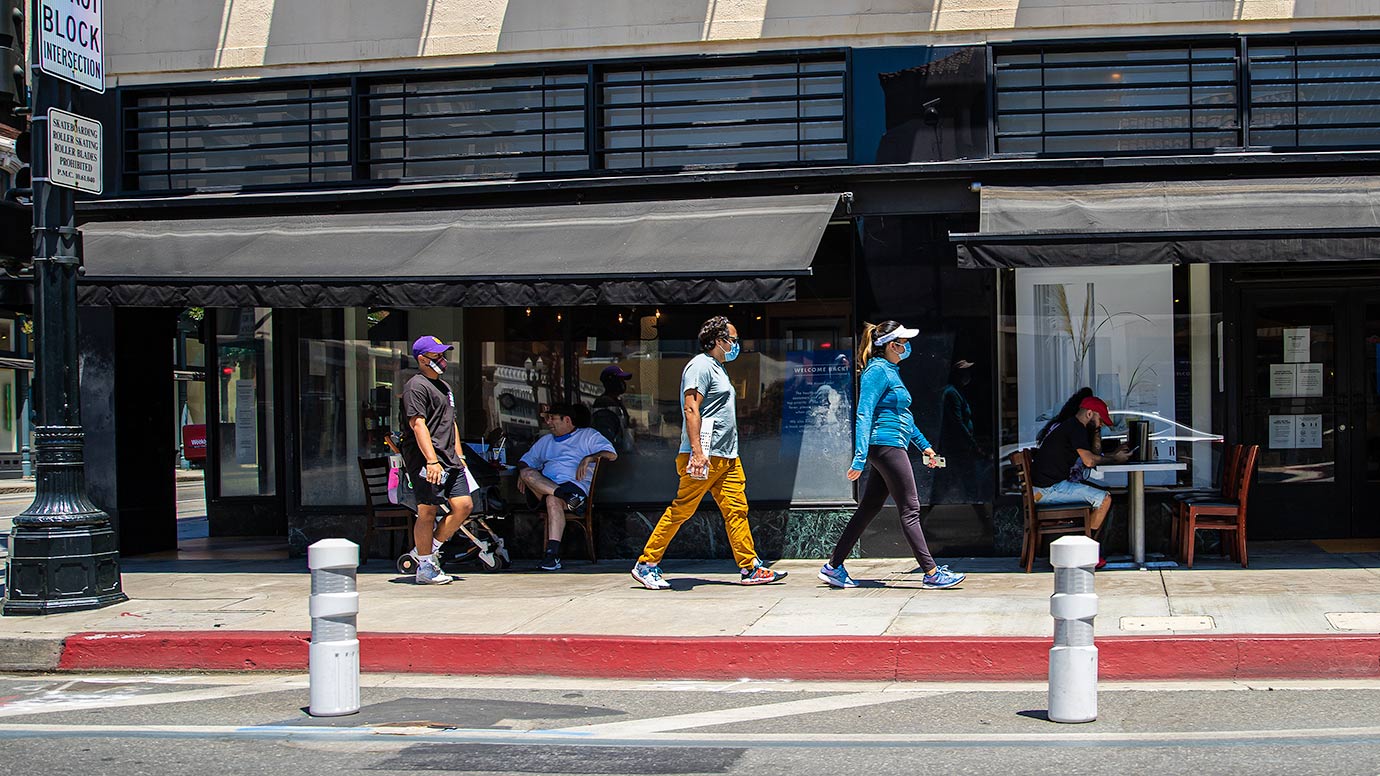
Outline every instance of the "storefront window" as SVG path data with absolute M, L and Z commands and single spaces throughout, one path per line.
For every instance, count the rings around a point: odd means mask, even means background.
M 1149 419 L 1153 449 L 1146 452 L 1152 458 L 1180 460 L 1191 464 L 1187 473 L 1153 472 L 1146 474 L 1146 484 L 1211 483 L 1220 439 L 1213 431 L 1213 391 L 1221 392 L 1221 381 L 1216 369 L 1216 320 L 1211 310 L 1207 268 L 1149 267 L 1024 268 L 1001 273 L 1003 307 L 1001 344 L 1001 455 L 1004 464 L 1015 450 L 1035 447 L 1038 434 L 1076 391 L 1086 386 L 1107 403 L 1116 425 L 1103 431 L 1103 440 L 1125 438 L 1129 419 Z M 1101 485 L 1124 485 L 1124 475 L 1108 475 Z
M 219 392 L 219 431 L 218 482 L 220 496 L 254 496 L 275 494 L 274 433 L 272 311 L 267 308 L 242 308 L 216 311 L 215 317 Z
M 567 369 L 565 339 L 568 313 L 556 308 L 492 308 L 470 311 L 466 321 L 470 335 L 465 355 L 467 381 L 479 388 L 467 406 L 467 415 L 461 429 L 462 435 L 468 440 L 486 439 L 489 444 L 502 444 L 509 463 L 515 463 L 545 430 L 540 418 L 542 408 L 554 402 L 566 401 Z
M 701 351 L 696 337 L 704 319 L 725 313 L 739 330 L 741 354 L 726 366 L 737 393 L 740 456 L 747 473 L 749 500 L 772 502 L 837 502 L 851 500 L 851 485 L 842 475 L 852 451 L 853 386 L 853 345 L 845 305 L 736 305 L 722 309 L 699 307 L 604 308 L 574 312 L 579 401 L 594 410 L 595 428 L 610 427 L 621 458 L 601 476 L 600 499 L 624 503 L 659 503 L 671 499 L 678 482 L 674 461 L 680 446 L 681 418 L 680 375 L 687 361 Z M 605 386 L 619 381 L 603 377 L 610 370 L 629 374 L 626 393 L 614 397 Z M 598 423 L 601 413 L 616 421 L 618 402 L 626 411 L 626 428 Z
M 364 495 L 357 462 L 359 458 L 385 455 L 387 434 L 401 430 L 397 392 L 417 370 L 410 348 L 413 339 L 427 333 L 459 348 L 457 311 L 441 310 L 396 311 L 379 309 L 350 308 L 304 313 L 299 320 L 300 427 L 301 503 L 306 506 L 363 504 Z M 447 377 L 459 396 L 465 392 L 459 380 Z

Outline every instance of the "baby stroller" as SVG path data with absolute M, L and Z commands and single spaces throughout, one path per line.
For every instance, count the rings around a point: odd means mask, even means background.
M 453 537 L 442 547 L 440 559 L 444 558 L 446 564 L 477 560 L 483 571 L 507 570 L 511 565 L 509 554 L 501 536 L 490 527 L 488 520 L 507 518 L 511 511 L 499 492 L 498 475 L 492 464 L 462 444 L 466 466 L 478 487 L 470 493 L 474 506 L 470 516 Z M 402 462 L 399 433 L 389 434 L 385 441 L 390 450 L 389 500 L 417 514 L 417 501 L 410 474 Z M 415 574 L 419 561 L 414 547 L 397 559 L 396 568 L 400 574 Z M 451 513 L 449 504 L 443 501 L 438 507 L 438 521 Z

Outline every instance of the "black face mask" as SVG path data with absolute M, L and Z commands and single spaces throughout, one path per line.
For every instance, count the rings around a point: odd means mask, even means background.
M 441 357 L 431 359 L 431 367 L 438 375 L 443 374 L 448 364 L 447 360 L 443 356 Z

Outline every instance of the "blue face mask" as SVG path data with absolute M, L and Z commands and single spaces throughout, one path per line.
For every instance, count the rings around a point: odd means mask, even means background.
M 738 342 L 734 342 L 729 350 L 725 354 L 725 362 L 730 362 L 736 359 L 740 352 L 740 346 Z
M 903 344 L 903 349 L 899 359 L 904 360 L 910 356 L 912 352 L 911 344 L 908 342 Z

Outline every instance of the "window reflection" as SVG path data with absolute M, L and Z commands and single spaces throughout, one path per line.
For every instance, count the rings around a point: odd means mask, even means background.
M 272 311 L 267 308 L 243 308 L 215 311 L 217 358 L 219 373 L 219 429 L 218 484 L 220 496 L 247 496 L 270 495 L 275 492 L 273 377 L 273 338 Z

